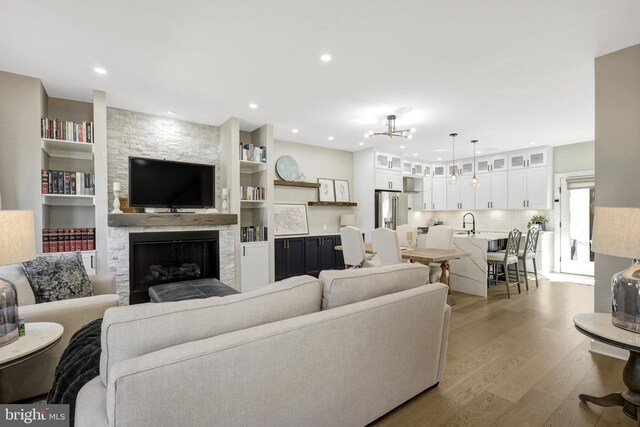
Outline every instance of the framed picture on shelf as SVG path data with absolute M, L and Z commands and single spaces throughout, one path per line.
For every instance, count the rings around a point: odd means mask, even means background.
M 332 179 L 318 178 L 318 183 L 320 184 L 320 188 L 318 190 L 318 202 L 335 202 L 334 182 Z
M 277 236 L 296 235 L 309 234 L 306 204 L 274 204 L 274 235 Z
M 335 196 L 335 202 L 350 202 L 349 188 L 349 184 L 347 180 L 334 180 Z

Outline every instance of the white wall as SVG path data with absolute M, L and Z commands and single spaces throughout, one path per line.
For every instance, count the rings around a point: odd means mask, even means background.
M 274 140 L 274 153 L 266 155 L 272 155 L 274 168 L 278 158 L 283 155 L 291 155 L 297 162 L 301 171 L 305 176 L 307 182 L 317 182 L 317 178 L 341 179 L 349 181 L 350 199 L 355 201 L 354 192 L 353 155 L 351 152 L 314 146 L 279 140 Z M 308 217 L 310 234 L 334 234 L 339 232 L 340 215 L 355 213 L 353 207 L 307 206 Z M 275 186 L 275 203 L 306 203 L 310 201 L 317 201 L 318 193 L 317 189 L 309 188 L 287 187 Z M 276 174 L 276 180 L 280 178 Z
M 590 170 L 594 170 L 595 166 L 595 141 L 587 141 L 578 143 L 553 147 L 554 164 L 553 166 L 554 174 L 563 173 L 578 172 Z
M 596 206 L 613 207 L 629 207 L 640 208 L 640 170 L 638 163 L 640 156 L 640 83 L 640 44 L 596 58 L 595 69 L 596 100 L 595 105 L 595 137 Z M 628 267 L 631 260 L 596 254 L 595 261 L 595 312 L 609 312 L 611 308 L 610 280 L 613 274 Z

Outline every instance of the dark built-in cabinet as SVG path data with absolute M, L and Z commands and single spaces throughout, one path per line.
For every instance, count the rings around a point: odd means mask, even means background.
M 336 251 L 335 246 L 341 245 L 341 240 L 339 235 L 330 235 L 328 236 L 315 236 L 288 238 L 278 238 L 274 240 L 275 246 L 275 280 L 278 281 L 289 277 L 307 274 L 317 277 L 322 270 L 339 269 L 344 269 L 343 255 L 341 251 Z

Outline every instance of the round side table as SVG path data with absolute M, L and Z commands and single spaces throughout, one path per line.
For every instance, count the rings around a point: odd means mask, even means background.
M 590 402 L 603 407 L 621 406 L 625 414 L 635 420 L 639 420 L 640 406 L 640 334 L 625 330 L 613 325 L 610 313 L 582 313 L 573 317 L 574 323 L 577 330 L 587 336 L 603 343 L 630 351 L 630 356 L 623 370 L 623 380 L 628 389 L 625 393 L 613 393 L 600 397 L 596 397 L 584 394 L 579 394 L 579 399 L 583 402 Z
M 18 364 L 34 357 L 48 350 L 58 343 L 63 335 L 64 329 L 62 325 L 56 323 L 46 322 L 25 323 L 25 328 L 26 334 L 15 341 L 0 348 L 0 370 Z

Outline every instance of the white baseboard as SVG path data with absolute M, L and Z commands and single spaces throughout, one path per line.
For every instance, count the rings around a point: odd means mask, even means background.
M 591 352 L 615 358 L 622 360 L 627 360 L 629 356 L 629 351 L 603 343 L 592 339 L 590 349 Z

